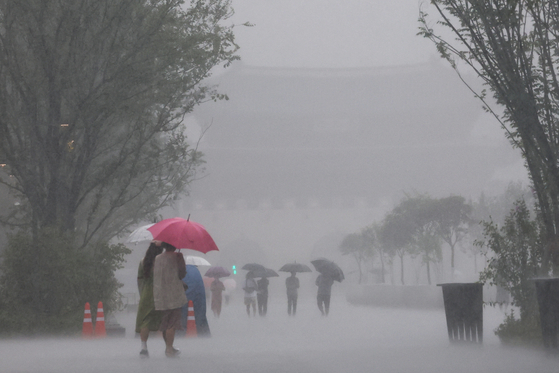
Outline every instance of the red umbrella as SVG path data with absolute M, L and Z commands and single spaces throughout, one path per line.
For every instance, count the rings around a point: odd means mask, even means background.
M 218 251 L 216 244 L 205 228 L 201 224 L 185 219 L 176 216 L 175 218 L 165 219 L 148 228 L 152 234 L 154 240 L 165 242 L 174 246 L 178 249 L 189 249 L 205 253 L 214 250 Z

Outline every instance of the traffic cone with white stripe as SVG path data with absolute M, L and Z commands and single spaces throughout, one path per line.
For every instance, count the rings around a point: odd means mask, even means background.
M 98 305 L 97 309 L 97 313 L 95 327 L 95 333 L 94 333 L 96 338 L 103 338 L 107 336 L 105 326 L 104 315 L 103 306 L 102 302 L 99 302 Z
M 90 308 L 90 304 L 86 301 L 85 306 L 84 317 L 82 331 L 82 337 L 85 338 L 91 338 L 93 335 L 93 327 Z
M 192 300 L 190 300 L 188 304 L 188 308 L 186 332 L 186 336 L 189 337 L 197 337 L 197 332 L 194 313 L 193 304 Z

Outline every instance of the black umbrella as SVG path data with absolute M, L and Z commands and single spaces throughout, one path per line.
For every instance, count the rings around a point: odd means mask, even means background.
M 251 271 L 265 271 L 266 268 L 262 265 L 257 263 L 247 263 L 240 269 Z
M 255 278 L 262 277 L 278 277 L 279 275 L 278 273 L 273 270 L 269 268 L 265 268 L 262 270 L 258 269 L 250 271 L 253 275 L 253 277 L 257 277 Z
M 294 263 L 288 263 L 282 266 L 279 270 L 279 271 L 288 272 L 312 272 L 312 271 L 307 265 L 300 263 L 292 262 Z
M 345 277 L 341 268 L 335 263 L 327 259 L 323 258 L 319 258 L 311 261 L 316 270 L 325 276 L 330 277 L 336 281 L 341 282 Z

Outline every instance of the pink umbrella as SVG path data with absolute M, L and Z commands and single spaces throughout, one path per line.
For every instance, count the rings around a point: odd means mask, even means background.
M 165 219 L 148 228 L 152 234 L 154 240 L 165 242 L 174 246 L 178 249 L 189 249 L 205 253 L 213 250 L 218 251 L 217 245 L 207 231 L 201 224 L 178 217 Z

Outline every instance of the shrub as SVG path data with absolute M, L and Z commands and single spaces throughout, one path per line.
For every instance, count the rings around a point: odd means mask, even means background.
M 541 340 L 541 335 L 535 285 L 532 279 L 541 275 L 547 275 L 542 273 L 543 242 L 542 235 L 544 231 L 540 220 L 531 218 L 529 210 L 523 200 L 516 202 L 514 207 L 506 218 L 504 224 L 500 228 L 492 222 L 484 223 L 484 236 L 486 241 L 477 244 L 481 246 L 485 245 L 490 249 L 487 253 L 487 267 L 480 275 L 481 282 L 499 286 L 509 291 L 512 297 L 512 305 L 518 307 L 519 319 L 515 319 L 512 312 L 496 330 L 496 334 L 504 341 L 508 343 L 518 344 L 521 340 L 525 339 L 526 344 L 533 344 L 537 335 Z
M 543 342 L 542 334 L 539 319 L 540 318 L 534 315 L 520 319 L 516 319 L 514 315 L 514 311 L 511 311 L 507 316 L 502 324 L 494 330 L 495 333 L 499 338 L 502 344 L 510 346 L 542 346 Z
M 65 335 L 78 333 L 81 329 L 85 303 L 89 302 L 92 307 L 92 315 L 95 315 L 97 303 L 102 300 L 105 314 L 117 309 L 119 305 L 119 295 L 118 290 L 122 285 L 116 279 L 114 275 L 115 270 L 122 267 L 124 256 L 131 251 L 122 244 L 110 245 L 105 242 L 94 243 L 83 248 L 76 248 L 72 234 L 49 228 L 40 231 L 35 242 L 27 232 L 20 232 L 10 236 L 7 246 L 1 255 L 0 274 L 0 333 L 29 335 L 46 334 L 54 334 Z

